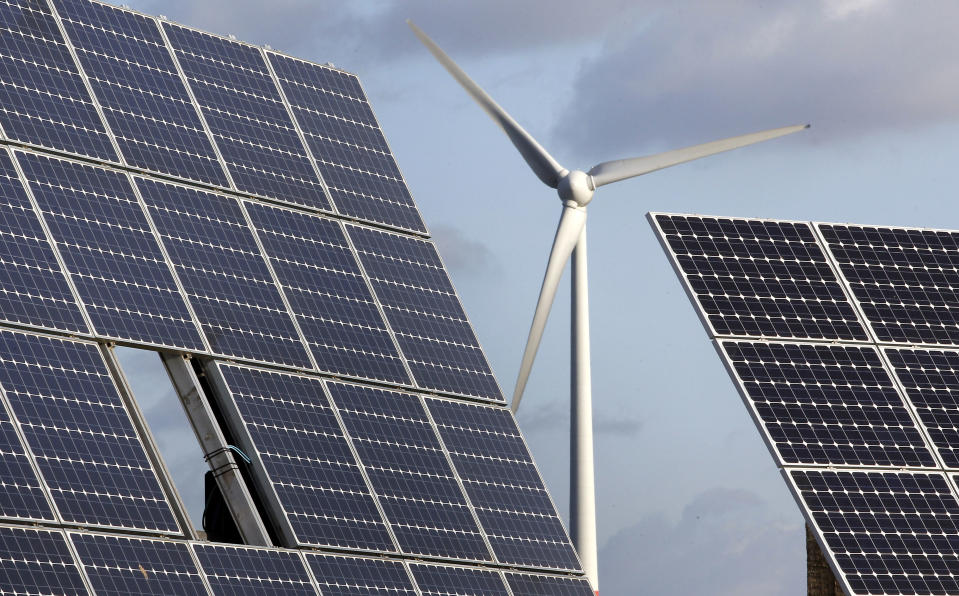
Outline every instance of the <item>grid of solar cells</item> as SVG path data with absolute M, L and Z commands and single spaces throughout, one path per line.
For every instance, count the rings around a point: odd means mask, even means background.
M 55 0 L 55 7 L 127 164 L 153 171 L 225 187 L 229 184 L 214 149 L 154 20 L 131 12 L 87 0 Z
M 472 560 L 491 560 L 486 545 L 420 400 L 415 396 L 353 385 L 327 383 L 328 388 L 367 475 L 403 552 L 422 555 Z
M 31 205 L 9 155 L 5 150 L 0 150 L 0 320 L 38 327 L 64 331 L 86 333 L 88 329 L 38 217 Z
M 389 322 L 418 386 L 429 389 L 502 401 L 502 394 L 434 246 L 429 242 L 357 226 L 349 225 L 347 229 Z
M 856 594 L 953 594 L 959 592 L 959 563 L 955 555 L 955 545 L 959 537 L 959 506 L 944 475 L 903 472 L 863 472 L 808 470 L 790 470 L 790 475 L 843 575 Z
M 586 579 L 579 578 L 513 573 L 506 574 L 506 579 L 513 596 L 594 596 L 594 591 Z
M 418 594 L 413 585 L 402 563 L 387 560 L 327 555 L 317 555 L 307 554 L 306 559 L 318 583 L 323 596 L 364 596 L 374 594 L 401 595 L 406 594 L 413 595 Z
M 308 355 L 237 201 L 228 197 L 143 178 L 135 179 L 169 255 L 213 351 L 218 354 L 313 369 Z
M 193 548 L 213 592 L 216 596 L 303 595 L 317 596 L 317 592 L 313 586 L 307 571 L 297 553 L 286 551 L 220 546 L 193 543 Z
M 867 340 L 868 336 L 808 224 L 800 223 L 657 214 L 655 220 L 662 232 L 661 238 L 668 246 L 690 289 L 717 335 L 850 340 Z
M 307 154 L 261 52 L 253 47 L 163 22 L 167 36 L 238 190 L 292 203 L 325 210 L 331 209 L 322 184 Z
M 41 484 L 29 461 L 25 450 L 18 437 L 5 408 L 0 407 L 0 517 L 51 521 L 55 518 L 43 493 Z
M 93 344 L 10 331 L 0 331 L 0 383 L 63 521 L 70 524 L 103 526 L 171 533 L 179 531 L 169 505 L 97 346 Z
M 199 351 L 204 351 L 202 340 L 130 183 L 123 173 L 30 153 L 17 153 L 17 158 L 80 298 L 98 335 Z
M 356 218 L 420 232 L 426 229 L 373 112 L 355 75 L 269 52 L 268 57 L 327 185 L 339 212 Z
M 204 595 L 208 593 L 186 543 L 89 534 L 69 533 L 70 538 L 77 552 L 78 558 L 93 589 L 99 595 L 126 596 L 132 594 L 155 594 Z
M 310 215 L 248 202 L 246 207 L 263 246 L 320 370 L 400 384 L 411 384 L 396 347 L 339 223 Z
M 422 564 L 411 564 L 410 568 L 416 582 L 423 596 L 447 596 L 451 594 L 458 596 L 508 596 L 509 592 L 498 573 L 482 569 Z
M 948 468 L 959 468 L 959 353 L 950 351 L 928 350 L 899 350 L 887 348 L 886 352 L 894 371 L 944 463 Z
M 88 593 L 62 533 L 41 530 L 0 527 L 0 590 L 3 594 L 30 595 L 55 595 L 70 596 Z
M 1 0 L 0 5 L 0 70 L 3 74 L 0 84 L 0 123 L 7 138 L 14 140 L 109 161 L 117 161 L 116 153 L 53 16 L 44 0 Z
M 578 571 L 581 567 L 564 528 L 511 413 L 506 409 L 433 399 L 426 399 L 427 406 L 497 558 L 501 563 Z
M 893 342 L 959 345 L 959 233 L 942 231 L 818 224 L 819 229 L 879 341 Z
M 758 343 L 725 341 L 721 346 L 740 380 L 745 393 L 766 430 L 783 463 L 888 466 L 904 467 L 935 466 L 935 462 L 892 379 L 886 370 L 875 348 L 863 346 Z
M 385 551 L 396 550 L 323 389 L 322 381 L 313 378 L 222 364 L 217 365 L 239 416 L 250 439 L 252 455 L 258 455 L 298 542 L 304 544 Z

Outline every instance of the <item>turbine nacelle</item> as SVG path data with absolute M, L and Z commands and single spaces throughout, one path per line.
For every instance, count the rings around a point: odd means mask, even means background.
M 564 203 L 568 205 L 572 202 L 579 207 L 584 207 L 592 200 L 595 189 L 590 176 L 585 172 L 578 170 L 573 170 L 561 178 L 558 184 L 557 189 L 560 198 Z

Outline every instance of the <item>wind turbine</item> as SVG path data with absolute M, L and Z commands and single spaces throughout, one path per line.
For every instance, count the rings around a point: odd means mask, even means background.
M 571 401 L 570 524 L 571 536 L 593 589 L 598 596 L 598 568 L 596 543 L 591 394 L 586 243 L 586 209 L 598 187 L 690 161 L 786 135 L 808 128 L 808 124 L 767 130 L 646 156 L 603 162 L 586 171 L 565 169 L 526 131 L 454 62 L 445 52 L 411 21 L 406 21 L 414 33 L 444 67 L 503 130 L 537 177 L 546 185 L 557 190 L 563 207 L 534 314 L 513 395 L 511 409 L 517 412 L 566 262 L 572 257 L 571 272 Z

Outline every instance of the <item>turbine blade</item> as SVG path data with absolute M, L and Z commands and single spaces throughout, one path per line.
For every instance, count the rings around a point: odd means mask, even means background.
M 542 337 L 549 314 L 565 265 L 577 243 L 586 221 L 586 209 L 582 207 L 574 207 L 566 205 L 562 213 L 552 247 L 530 330 L 514 392 L 511 408 L 514 413 L 517 411 Z
M 807 124 L 773 129 L 729 138 L 648 156 L 604 162 L 593 167 L 588 173 L 592 177 L 594 188 L 686 162 L 786 135 L 809 128 Z
M 540 180 L 552 188 L 556 188 L 565 169 L 529 134 L 446 54 L 421 30 L 411 21 L 407 19 L 407 23 L 419 39 L 445 68 L 486 112 L 504 131 L 530 167 Z

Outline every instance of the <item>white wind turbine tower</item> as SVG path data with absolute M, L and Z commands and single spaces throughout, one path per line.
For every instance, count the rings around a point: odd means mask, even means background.
M 417 26 L 408 20 L 408 24 L 420 40 L 446 69 L 504 131 L 538 178 L 549 187 L 557 189 L 563 208 L 552 247 L 515 387 L 511 407 L 516 412 L 521 400 L 565 264 L 572 257 L 571 359 L 570 502 L 570 533 L 593 589 L 598 593 L 598 570 L 596 541 L 589 336 L 586 242 L 586 207 L 599 187 L 675 165 L 793 133 L 808 128 L 808 124 L 779 128 L 730 138 L 647 156 L 603 162 L 586 171 L 565 169 L 527 132 L 459 67 Z

